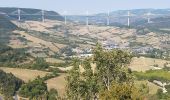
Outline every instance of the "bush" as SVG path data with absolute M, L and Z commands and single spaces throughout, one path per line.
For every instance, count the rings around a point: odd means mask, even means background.
M 49 65 L 43 58 L 37 58 L 36 57 L 35 62 L 32 67 L 34 69 L 46 69 L 50 66 Z
M 50 89 L 48 97 L 48 100 L 57 100 L 56 96 L 57 97 L 58 97 L 58 93 L 57 90 L 53 89 Z
M 46 83 L 44 83 L 43 79 L 42 79 L 38 77 L 38 78 L 33 81 L 31 81 L 26 84 L 22 85 L 22 86 L 19 91 L 19 95 L 26 98 L 38 100 L 45 99 L 47 99 L 47 95 L 48 91 L 47 92 L 47 87 Z

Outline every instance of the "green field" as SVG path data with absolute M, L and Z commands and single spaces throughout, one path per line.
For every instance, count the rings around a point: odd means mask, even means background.
M 148 70 L 150 71 L 142 72 L 134 72 L 135 76 L 139 79 L 155 80 L 161 81 L 165 82 L 163 81 L 170 81 L 170 72 L 169 71 L 161 70 Z

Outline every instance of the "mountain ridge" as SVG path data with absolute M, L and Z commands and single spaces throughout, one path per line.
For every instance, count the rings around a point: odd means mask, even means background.
M 11 20 L 17 20 L 18 18 L 18 14 L 17 10 L 20 9 L 21 13 L 20 11 L 21 15 L 21 20 L 41 20 L 41 15 L 42 17 L 41 12 L 43 10 L 39 9 L 29 8 L 24 8 L 8 7 L 0 7 L 0 15 L 5 15 L 6 17 L 7 18 Z M 56 20 L 63 21 L 64 19 L 60 14 L 54 11 L 50 11 L 44 10 L 45 13 L 44 14 L 45 19 Z

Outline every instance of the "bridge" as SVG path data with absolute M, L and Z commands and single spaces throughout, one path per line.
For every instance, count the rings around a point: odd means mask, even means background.
M 40 17 L 41 21 L 45 23 L 45 21 L 46 17 L 51 16 L 55 17 L 59 17 L 60 16 L 61 18 L 61 15 L 57 14 L 50 14 L 46 13 L 49 11 L 42 10 L 35 13 L 31 13 L 31 14 L 26 12 L 26 11 L 23 10 L 25 9 L 17 8 L 18 9 L 9 13 L 5 13 L 2 11 L 0 11 L 0 15 L 4 15 L 9 17 L 10 19 L 12 15 L 13 16 L 17 17 L 18 18 L 14 20 L 20 21 L 22 20 L 22 16 L 35 16 Z M 118 16 L 121 17 L 126 17 L 127 19 L 127 24 L 125 25 L 130 26 L 131 24 L 131 19 L 134 17 L 138 17 L 145 18 L 147 21 L 147 23 L 161 23 L 166 21 L 156 22 L 151 21 L 151 19 L 154 15 L 155 16 L 159 14 L 154 14 L 148 11 L 149 12 L 143 15 L 139 16 L 138 16 L 134 14 L 129 11 L 126 12 L 128 13 L 122 16 Z M 89 15 L 89 13 L 87 10 L 86 14 L 78 15 L 76 16 L 79 16 L 80 18 L 80 16 L 84 18 L 84 23 L 85 21 L 87 26 L 88 26 L 90 22 L 90 18 L 96 18 L 97 20 L 97 17 L 101 17 L 106 19 L 106 20 L 105 24 L 109 26 L 111 22 L 111 19 L 114 19 L 115 17 L 111 15 L 109 11 L 108 12 L 106 15 L 101 16 L 93 15 Z M 68 24 L 67 23 L 69 17 L 73 17 L 75 15 L 67 15 L 67 12 L 63 12 L 65 13 L 62 15 L 64 19 L 64 24 Z M 79 21 L 75 21 L 73 22 L 77 22 Z

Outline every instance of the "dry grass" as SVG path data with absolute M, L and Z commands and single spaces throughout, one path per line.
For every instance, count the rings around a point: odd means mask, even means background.
M 64 61 L 59 59 L 53 58 L 46 58 L 46 60 L 45 58 L 46 62 L 53 63 L 64 63 Z
M 165 63 L 170 63 L 170 61 L 163 60 L 159 59 L 149 58 L 141 57 L 139 58 L 136 57 L 132 58 L 132 60 L 129 66 L 130 69 L 131 67 L 132 71 L 143 71 L 144 72 L 151 69 L 154 69 L 154 65 L 158 65 L 159 68 L 163 68 Z M 62 68 L 64 67 L 59 67 L 60 70 L 65 71 L 71 70 L 73 66 L 69 66 L 71 67 Z M 93 71 L 95 71 L 96 65 L 95 64 L 91 64 Z M 81 72 L 85 71 L 83 70 L 85 69 L 81 66 L 79 66 Z
M 0 69 L 8 73 L 11 73 L 25 82 L 28 82 L 29 80 L 33 80 L 38 76 L 43 77 L 49 73 L 49 72 L 34 70 L 24 69 L 14 68 L 10 68 L 0 67 Z
M 134 71 L 144 71 L 148 70 L 153 69 L 153 65 L 157 65 L 156 64 L 161 68 L 163 68 L 165 63 L 170 62 L 170 61 L 163 60 L 159 59 L 150 58 L 140 57 L 141 58 L 134 57 L 132 60 L 132 61 L 129 67 L 130 68 Z
M 17 77 L 21 79 L 25 82 L 27 83 L 30 79 L 30 81 L 33 80 L 38 76 L 43 77 L 49 73 L 50 72 L 40 71 L 34 70 L 24 69 L 14 68 L 10 68 L 0 67 L 0 69 L 8 73 L 12 73 L 13 74 Z M 65 81 L 66 74 L 61 74 L 61 75 L 55 78 L 50 79 L 46 81 L 48 88 L 48 90 L 53 89 L 51 88 L 57 89 L 57 92 L 58 90 L 60 95 L 64 95 L 65 91 L 66 79 Z
M 135 81 L 136 86 L 140 86 L 140 84 L 146 84 L 148 86 L 149 90 L 149 94 L 154 95 L 152 94 L 156 94 L 158 89 L 160 89 L 162 88 L 148 81 Z
M 45 32 L 49 32 L 51 31 L 47 29 L 50 28 L 56 25 L 61 25 L 62 22 L 61 21 L 47 20 L 46 19 L 45 23 L 40 21 L 26 21 L 23 23 L 24 22 L 19 22 L 19 23 L 15 21 L 12 22 L 20 27 L 25 28 L 23 29 L 28 29 L 36 31 Z
M 93 25 L 89 25 L 89 27 L 87 27 L 83 25 L 78 25 L 71 23 L 67 26 L 67 27 L 70 32 L 70 34 L 79 35 L 84 35 L 89 36 L 93 38 L 97 38 L 100 40 L 98 41 L 105 40 L 110 40 L 114 41 L 119 44 L 124 44 L 121 42 L 127 42 L 132 38 L 128 38 L 131 37 L 135 35 L 136 31 L 135 29 L 120 28 L 116 27 L 109 27 Z M 19 23 L 22 24 L 18 26 L 22 26 L 20 27 L 25 28 L 31 30 L 44 32 L 51 33 L 49 34 L 53 35 L 54 31 L 47 29 L 57 25 L 63 25 L 63 22 L 58 21 L 46 20 L 45 23 L 37 21 L 27 21 L 23 23 Z M 167 40 L 165 39 L 160 39 L 160 38 L 159 34 L 153 33 L 155 32 L 151 32 L 145 35 L 138 35 L 136 41 L 137 42 L 142 43 L 146 43 L 151 45 L 155 47 L 156 48 L 160 48 L 160 40 Z M 52 44 L 47 42 L 48 45 L 45 46 L 48 47 L 53 51 L 57 49 L 56 48 L 55 45 L 50 45 Z M 59 32 L 55 32 L 55 34 L 59 35 L 59 34 L 63 36 L 63 32 L 57 31 Z M 62 49 L 63 45 L 57 44 L 56 46 Z M 14 23 L 18 25 L 18 23 L 14 21 Z M 165 28 L 164 30 L 166 30 Z M 166 37 L 165 35 L 164 37 Z
M 159 68 L 163 68 L 165 63 L 170 63 L 170 61 L 159 59 L 149 58 L 141 57 L 139 58 L 136 57 L 132 58 L 132 60 L 129 66 L 130 69 L 131 67 L 132 71 L 141 71 L 145 72 L 146 71 L 154 68 L 154 65 L 158 65 Z M 64 67 L 59 67 L 60 70 L 65 71 L 71 70 L 73 66 L 69 66 L 71 67 L 62 68 Z M 91 64 L 93 71 L 95 71 L 96 65 L 95 64 Z M 85 69 L 81 66 L 79 67 L 81 72 L 85 71 L 83 70 Z
M 48 89 L 49 90 L 53 88 L 57 90 L 58 91 L 60 96 L 63 96 L 65 94 L 66 80 L 65 81 L 66 74 L 61 74 L 61 75 L 55 78 L 50 79 L 46 81 Z
M 33 42 L 34 44 L 41 44 L 44 45 L 45 47 L 50 48 L 50 50 L 51 50 L 53 51 L 56 52 L 56 51 L 59 51 L 59 47 L 63 47 L 63 45 L 62 44 L 57 44 L 56 42 L 55 45 L 52 42 L 50 42 L 34 37 L 24 32 L 24 31 L 14 31 L 16 33 L 20 34 L 22 36 L 26 39 Z M 58 46 L 60 46 L 58 47 Z

